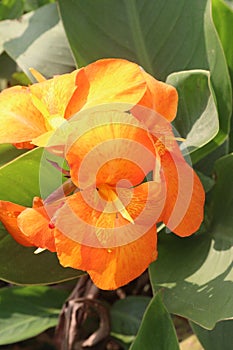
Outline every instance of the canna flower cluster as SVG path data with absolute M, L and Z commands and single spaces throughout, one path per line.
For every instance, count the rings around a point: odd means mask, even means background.
M 68 164 L 67 181 L 46 199 L 34 198 L 32 208 L 27 208 L 10 202 L 0 201 L 0 220 L 15 240 L 22 245 L 37 247 L 36 252 L 46 249 L 57 254 L 61 265 L 87 271 L 95 284 L 101 289 L 115 289 L 129 282 L 140 275 L 157 256 L 157 223 L 162 222 L 174 233 L 182 237 L 188 236 L 197 231 L 203 219 L 204 191 L 198 177 L 182 156 L 170 123 L 175 118 L 178 100 L 177 92 L 173 87 L 155 79 L 134 63 L 119 59 L 103 59 L 79 70 L 47 80 L 37 74 L 39 82 L 28 87 L 16 87 L 5 90 L 0 96 L 0 117 L 1 121 L 0 142 L 4 143 L 9 142 L 21 147 L 43 146 L 52 151 L 57 137 L 59 146 L 63 142 L 61 154 Z M 63 141 L 58 135 L 61 130 L 66 130 Z

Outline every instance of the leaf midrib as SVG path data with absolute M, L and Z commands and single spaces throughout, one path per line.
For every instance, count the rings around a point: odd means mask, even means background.
M 132 37 L 135 47 L 138 58 L 141 64 L 143 63 L 143 68 L 149 73 L 153 74 L 153 67 L 151 63 L 151 60 L 146 47 L 142 29 L 139 17 L 136 6 L 135 5 L 135 0 L 125 0 L 125 5 L 128 16 L 129 24 L 130 30 L 131 28 Z

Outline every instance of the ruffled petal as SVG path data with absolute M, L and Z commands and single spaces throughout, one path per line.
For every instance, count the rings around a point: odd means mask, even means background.
M 110 248 L 125 245 L 138 239 L 146 233 L 158 220 L 164 207 L 165 195 L 162 191 L 162 185 L 155 182 L 148 182 L 134 188 L 117 188 L 115 196 L 118 200 L 108 201 L 105 200 L 101 192 L 93 189 L 79 192 L 67 198 L 65 204 L 57 211 L 56 216 L 55 225 L 58 230 L 66 236 L 74 241 L 87 246 L 102 248 Z
M 50 115 L 58 115 L 64 118 L 65 111 L 68 104 L 76 88 L 75 82 L 76 76 L 78 71 L 76 70 L 71 73 L 65 74 L 59 76 L 55 76 L 54 78 L 37 83 L 30 86 L 30 90 L 32 94 L 36 96 L 46 108 Z
M 161 156 L 161 166 L 165 178 L 167 194 L 166 195 L 166 202 L 164 211 L 161 216 L 161 218 L 168 228 L 176 234 L 182 237 L 190 235 L 197 231 L 200 225 L 203 220 L 204 210 L 205 193 L 202 185 L 197 175 L 184 159 L 177 146 L 173 153 L 166 151 L 164 155 Z
M 178 94 L 176 89 L 172 86 L 163 82 L 157 80 L 152 76 L 144 71 L 143 70 L 143 75 L 145 80 L 147 84 L 147 90 L 145 94 L 138 104 L 147 107 L 156 111 L 162 116 L 169 121 L 173 121 L 177 113 L 178 101 Z
M 37 247 L 47 249 L 53 252 L 57 251 L 56 250 L 54 242 L 54 226 L 52 222 L 48 213 L 52 216 L 52 212 L 46 212 L 45 207 L 38 207 L 33 208 L 29 208 L 25 210 L 19 215 L 17 220 L 19 228 L 32 244 Z
M 78 90 L 80 91 L 83 102 L 83 108 L 89 108 L 101 104 L 106 104 L 114 102 L 136 104 L 141 99 L 146 91 L 146 83 L 143 77 L 141 68 L 136 64 L 123 59 L 102 59 L 90 64 L 79 71 L 76 80 L 77 85 L 80 87 L 74 95 L 71 102 L 73 111 L 77 110 L 81 107 Z M 87 94 L 86 98 L 81 90 L 83 86 Z M 77 101 L 77 107 L 74 106 Z
M 74 124 L 77 131 L 74 135 L 75 139 L 69 142 L 71 146 L 66 153 L 66 158 L 69 164 L 71 171 L 71 177 L 74 183 L 80 188 L 84 188 L 94 184 L 105 183 L 113 185 L 118 183 L 122 179 L 126 179 L 134 186 L 142 182 L 146 175 L 154 168 L 155 154 L 153 142 L 147 130 L 143 128 L 139 121 L 130 114 L 125 112 L 113 110 L 101 110 L 96 112 L 88 113 L 88 115 L 83 114 L 81 119 Z
M 17 221 L 18 216 L 26 209 L 26 207 L 6 201 L 0 201 L 0 220 L 12 237 L 20 244 L 26 246 L 33 246 L 30 241 L 21 231 L 18 226 Z
M 134 279 L 144 272 L 151 262 L 157 258 L 157 241 L 156 228 L 154 225 L 150 230 L 137 240 L 129 244 L 111 249 L 102 249 L 84 246 L 77 243 L 71 240 L 56 230 L 55 235 L 57 254 L 61 264 L 66 267 L 69 266 L 77 269 L 81 269 L 87 271 L 95 284 L 101 289 L 112 290 L 121 287 Z
M 30 93 L 28 88 L 19 86 L 17 86 L 4 90 L 0 95 L 0 143 L 19 143 L 31 141 L 33 138 L 38 136 L 45 132 L 46 132 L 46 128 L 43 117 L 41 114 L 33 104 L 32 102 Z

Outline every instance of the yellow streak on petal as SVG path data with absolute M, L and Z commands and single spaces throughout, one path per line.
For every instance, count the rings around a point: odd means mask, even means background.
M 46 107 L 46 106 L 38 97 L 33 94 L 31 94 L 31 98 L 34 105 L 41 113 L 44 117 L 45 118 L 46 126 L 49 131 L 58 129 L 66 120 L 64 118 L 57 114 L 55 115 L 51 115 Z
M 36 255 L 41 253 L 42 252 L 46 250 L 45 248 L 38 248 L 34 251 L 34 255 L 35 253 Z
M 33 76 L 37 81 L 38 82 L 42 82 L 46 80 L 46 79 L 43 75 L 33 68 L 29 68 L 29 70 Z
M 116 209 L 123 217 L 124 218 L 131 223 L 134 224 L 134 222 L 133 218 L 132 218 L 122 202 L 121 201 L 115 192 L 109 185 L 105 184 L 99 186 L 99 192 L 100 194 L 105 200 L 113 202 L 112 203 Z
M 35 107 L 39 110 L 44 117 L 47 123 L 45 124 L 49 124 L 48 125 L 50 130 L 52 128 L 49 122 L 50 114 L 45 105 L 41 101 L 38 97 L 32 94 L 31 95 L 32 103 L 33 103 Z
M 153 178 L 154 181 L 160 183 L 161 181 L 161 177 L 160 173 L 161 169 L 161 159 L 158 151 L 156 147 L 155 146 L 156 157 L 155 166 Z

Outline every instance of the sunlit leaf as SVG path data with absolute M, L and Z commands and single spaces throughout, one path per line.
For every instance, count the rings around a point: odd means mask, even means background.
M 17 63 L 22 70 L 33 80 L 33 78 L 30 74 L 29 69 L 31 67 L 35 68 L 45 76 L 50 77 L 56 74 L 64 73 L 73 70 L 74 66 L 74 62 L 70 52 L 69 45 L 66 38 L 63 27 L 58 14 L 56 4 L 50 4 L 40 8 L 37 10 L 24 15 L 19 21 L 14 21 L 8 20 L 0 22 L 0 29 L 1 35 L 0 44 L 0 48 L 4 49 Z
M 219 123 L 217 110 L 210 80 L 210 74 L 208 71 L 198 70 L 192 70 L 188 71 L 170 74 L 166 81 L 170 84 L 176 87 L 179 95 L 179 102 L 177 116 L 174 122 L 174 125 L 181 135 L 186 140 L 181 145 L 181 147 L 186 153 L 188 148 L 189 153 L 205 145 L 215 137 L 219 130 Z
M 40 333 L 49 328 L 57 325 L 61 306 L 67 297 L 67 293 L 63 291 L 49 287 L 41 286 L 35 286 L 31 287 L 8 287 L 0 289 L 0 345 L 9 344 L 24 340 L 32 337 Z
M 202 234 L 184 239 L 162 233 L 159 238 L 159 259 L 150 267 L 151 279 L 154 290 L 160 288 L 164 288 L 164 301 L 166 306 L 170 312 L 183 316 L 190 319 L 204 327 L 209 329 L 213 328 L 217 321 L 233 317 L 233 264 L 232 260 L 233 250 L 233 179 L 232 175 L 233 165 L 233 154 L 219 159 L 216 164 L 216 175 L 217 181 L 213 191 L 213 196 L 211 205 L 209 211 L 209 217 L 212 219 L 207 228 L 203 227 Z

